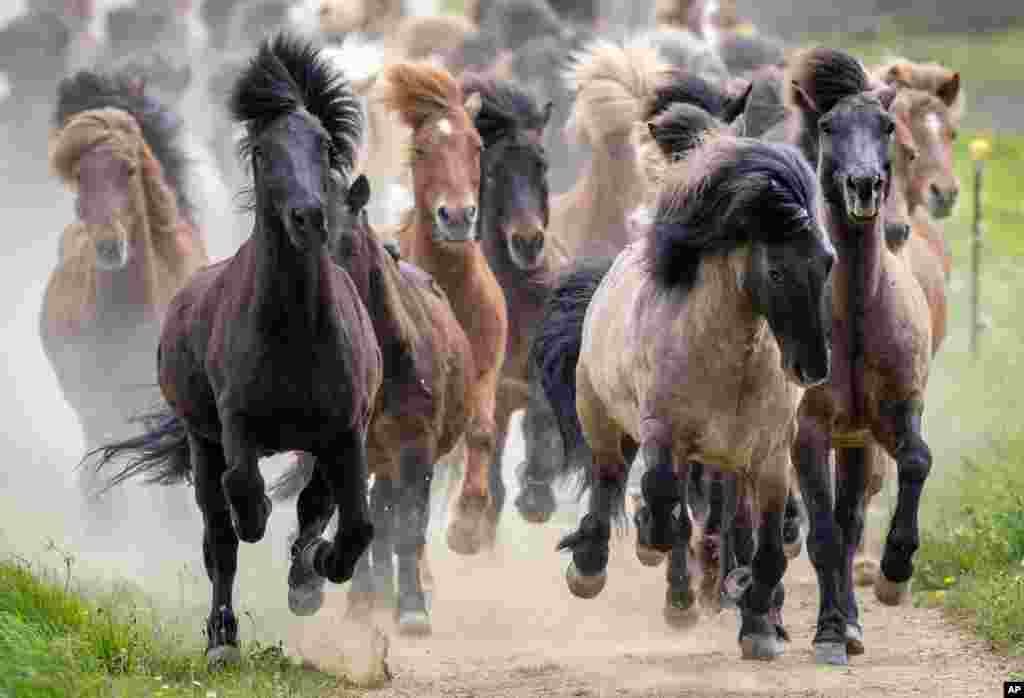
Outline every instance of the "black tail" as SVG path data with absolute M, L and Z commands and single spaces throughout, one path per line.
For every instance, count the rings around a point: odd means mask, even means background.
M 281 475 L 270 487 L 268 491 L 270 497 L 275 501 L 285 501 L 293 499 L 298 496 L 308 483 L 313 474 L 316 463 L 316 457 L 307 453 L 298 453 L 292 466 Z
M 583 436 L 576 409 L 576 369 L 581 349 L 584 320 L 587 308 L 600 283 L 611 267 L 614 259 L 608 258 L 599 260 L 588 260 L 578 263 L 561 278 L 549 297 L 530 350 L 531 379 L 539 382 L 556 416 L 562 436 L 565 453 L 558 473 L 563 479 L 575 474 L 582 476 L 582 490 L 587 490 L 591 479 L 591 454 Z
M 83 463 L 95 456 L 100 457 L 93 467 L 98 472 L 112 461 L 128 454 L 136 454 L 133 460 L 118 473 L 108 479 L 102 490 L 106 491 L 134 477 L 143 476 L 147 484 L 171 485 L 186 482 L 191 483 L 192 473 L 190 451 L 185 425 L 169 408 L 139 417 L 132 421 L 144 424 L 146 431 L 143 435 L 102 446 L 86 453 Z

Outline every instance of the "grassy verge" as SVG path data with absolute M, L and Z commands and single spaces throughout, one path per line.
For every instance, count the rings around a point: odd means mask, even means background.
M 0 697 L 37 698 L 179 697 L 202 698 L 336 696 L 357 694 L 345 681 L 304 667 L 284 655 L 280 647 L 249 643 L 245 648 L 242 666 L 228 671 L 209 672 L 201 648 L 193 642 L 191 628 L 185 632 L 164 620 L 137 590 L 123 585 L 99 595 L 75 590 L 69 567 L 62 576 L 18 559 L 0 562 Z

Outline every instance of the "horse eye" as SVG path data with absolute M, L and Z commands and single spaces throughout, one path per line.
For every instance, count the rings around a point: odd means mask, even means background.
M 769 270 L 769 277 L 772 282 L 776 284 L 780 284 L 784 281 L 784 277 L 782 273 L 776 269 Z
M 887 122 L 885 127 L 885 131 L 887 135 L 892 135 L 894 132 L 896 127 L 894 122 Z
M 958 131 L 954 130 L 951 130 L 950 136 L 950 140 L 952 141 L 956 141 L 958 137 Z
M 832 127 L 830 122 L 823 122 L 820 126 L 821 133 L 825 135 L 832 135 Z

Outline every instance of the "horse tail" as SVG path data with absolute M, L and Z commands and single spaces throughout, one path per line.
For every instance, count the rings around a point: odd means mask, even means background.
M 98 460 L 93 467 L 98 472 L 112 461 L 129 454 L 137 454 L 120 472 L 109 478 L 102 490 L 108 490 L 134 477 L 143 477 L 146 484 L 172 485 L 191 481 L 192 472 L 190 448 L 185 424 L 167 407 L 163 410 L 132 420 L 147 425 L 147 431 L 142 435 L 101 446 L 87 453 L 82 462 L 98 455 Z
M 584 144 L 597 143 L 606 135 L 618 132 L 630 132 L 636 123 L 642 119 L 649 100 L 653 97 L 655 89 L 669 73 L 669 67 L 659 57 L 656 49 L 647 42 L 635 41 L 623 46 L 605 39 L 598 39 L 574 56 L 564 75 L 564 79 L 576 96 L 568 128 L 576 141 Z
M 275 501 L 286 501 L 296 498 L 305 487 L 313 475 L 316 464 L 316 457 L 307 453 L 298 453 L 293 463 L 270 487 L 268 491 L 270 497 Z
M 577 264 L 562 277 L 550 295 L 530 349 L 531 380 L 539 382 L 557 420 L 564 447 L 564 458 L 558 469 L 559 476 L 564 479 L 572 475 L 582 475 L 584 491 L 590 479 L 591 459 L 576 409 L 576 369 L 581 351 L 584 321 L 587 309 L 599 285 L 610 269 L 614 260 L 606 258 L 598 260 L 586 260 Z

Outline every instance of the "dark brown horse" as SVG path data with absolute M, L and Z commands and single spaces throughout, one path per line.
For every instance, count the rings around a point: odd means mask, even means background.
M 543 108 L 517 83 L 468 75 L 461 84 L 465 95 L 480 95 L 482 105 L 474 121 L 485 146 L 481 158 L 480 221 L 481 245 L 491 269 L 502 288 L 508 309 L 509 328 L 504 365 L 497 395 L 495 457 L 491 467 L 491 490 L 499 517 L 506 497 L 502 475 L 502 460 L 512 412 L 525 408 L 523 430 L 528 456 L 517 474 L 521 489 L 515 505 L 526 520 L 539 523 L 547 520 L 555 510 L 555 499 L 551 484 L 556 474 L 548 445 L 558 437 L 557 424 L 545 400 L 531 399 L 528 383 L 528 350 L 557 273 L 568 260 L 558 241 L 546 236 L 549 219 L 548 160 L 542 144 L 553 107 L 549 101 Z
M 66 227 L 61 238 L 58 267 L 51 273 L 43 299 L 39 328 L 43 347 L 65 398 L 79 417 L 87 451 L 131 433 L 130 421 L 139 411 L 150 409 L 159 396 L 148 387 L 157 382 L 153 355 L 159 340 L 160 325 L 172 298 L 196 270 L 208 262 L 203 237 L 196 228 L 193 207 L 186 194 L 191 174 L 181 142 L 181 120 L 174 112 L 146 96 L 139 86 L 126 78 L 82 72 L 60 84 L 50 148 L 50 167 L 63 183 L 77 193 L 78 220 Z M 90 497 L 90 523 L 116 527 L 110 498 L 98 501 Z M 80 476 L 84 493 L 95 494 L 92 474 L 86 469 Z
M 931 325 L 926 297 L 908 265 L 891 253 L 886 244 L 883 212 L 892 186 L 891 144 L 897 125 L 889 110 L 899 88 L 874 86 L 858 60 L 842 51 L 818 48 L 797 55 L 790 69 L 787 98 L 799 119 L 797 137 L 810 161 L 817 162 L 826 226 L 840 255 L 833 273 L 832 314 L 832 376 L 827 384 L 809 391 L 801 404 L 798 437 L 793 456 L 810 522 L 808 550 L 818 576 L 821 603 L 814 642 L 816 662 L 846 665 L 849 655 L 864 652 L 852 574 L 853 560 L 863 532 L 865 494 L 868 474 L 866 448 L 872 440 L 897 461 L 899 485 L 898 500 L 875 588 L 879 600 L 894 605 L 906 598 L 919 539 L 917 522 L 920 498 L 933 459 L 920 429 L 932 350 Z M 835 448 L 835 484 L 830 475 L 829 454 Z
M 370 551 L 359 560 L 349 597 L 349 615 L 364 618 L 379 598 L 389 604 L 395 600 L 393 556 L 397 553 L 398 569 L 397 620 L 400 633 L 427 634 L 432 629 L 425 595 L 432 580 L 426 556 L 426 531 L 429 518 L 431 483 L 436 462 L 453 450 L 469 422 L 469 392 L 475 371 L 470 343 L 444 293 L 428 274 L 408 263 L 396 261 L 370 226 L 365 208 L 370 194 L 368 179 L 360 174 L 335 212 L 330 246 L 334 260 L 349 272 L 371 317 L 384 359 L 384 379 L 369 430 L 367 450 L 374 483 L 369 497 L 375 532 Z M 289 481 L 318 479 L 312 458 L 307 457 L 294 472 L 286 474 L 277 485 L 279 499 L 298 491 Z M 328 488 L 323 481 L 307 484 L 298 506 L 308 506 L 312 497 L 324 496 Z M 294 545 L 303 548 L 301 536 Z M 321 535 L 314 530 L 304 535 Z
M 448 532 L 448 547 L 462 554 L 473 554 L 495 539 L 494 501 L 491 495 L 489 470 L 494 459 L 496 431 L 495 415 L 498 386 L 505 356 L 508 327 L 506 300 L 479 243 L 480 154 L 483 144 L 472 120 L 481 107 L 480 95 L 466 95 L 448 72 L 429 63 L 404 63 L 390 64 L 384 71 L 383 101 L 412 131 L 411 166 L 415 204 L 397 233 L 404 257 L 434 277 L 447 295 L 458 320 L 472 344 L 476 372 L 472 379 L 469 425 L 466 432 L 466 462 L 462 487 Z
M 302 548 L 294 553 L 289 579 L 289 605 L 303 613 L 318 604 L 324 578 L 340 584 L 351 578 L 358 560 L 369 545 L 374 530 L 367 504 L 367 432 L 382 378 L 381 352 L 369 317 L 349 274 L 334 264 L 327 246 L 327 222 L 332 200 L 331 171 L 350 173 L 361 133 L 359 104 L 346 82 L 311 45 L 284 35 L 265 41 L 236 84 L 230 101 L 235 119 L 246 127 L 245 149 L 253 171 L 254 233 L 232 258 L 199 271 L 170 304 L 157 355 L 159 382 L 169 408 L 145 436 L 104 447 L 101 465 L 121 453 L 137 451 L 142 454 L 111 480 L 115 483 L 137 474 L 168 484 L 191 478 L 204 519 L 204 557 L 213 589 L 207 655 L 211 662 L 239 661 L 237 620 L 231 607 L 239 541 L 254 542 L 263 539 L 271 508 L 258 463 L 261 456 L 287 451 L 305 451 L 317 457 L 317 481 L 330 490 L 300 501 L 298 516 Z M 332 543 L 318 535 L 335 509 L 339 525 Z

